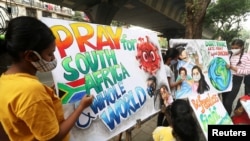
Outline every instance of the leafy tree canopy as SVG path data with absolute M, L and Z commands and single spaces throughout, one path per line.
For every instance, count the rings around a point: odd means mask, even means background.
M 211 3 L 208 8 L 207 11 L 204 25 L 206 26 L 204 27 L 213 27 L 216 31 L 213 37 L 214 39 L 220 37 L 228 43 L 230 43 L 232 39 L 238 37 L 241 30 L 242 29 L 241 24 L 245 19 L 246 21 L 246 16 L 249 15 L 250 9 L 250 0 L 217 0 L 217 2 L 215 3 Z
M 244 40 L 250 39 L 250 30 L 244 29 L 242 30 L 241 30 L 239 34 L 240 34 L 239 37 Z

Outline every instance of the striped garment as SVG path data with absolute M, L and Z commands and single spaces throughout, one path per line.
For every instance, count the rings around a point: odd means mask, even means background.
M 245 52 L 242 56 L 241 61 L 241 63 L 237 65 L 237 64 L 239 61 L 240 55 L 233 55 L 230 59 L 231 65 L 237 67 L 237 72 L 236 72 L 232 70 L 232 73 L 233 75 L 242 76 L 250 74 L 250 54 L 246 53 Z

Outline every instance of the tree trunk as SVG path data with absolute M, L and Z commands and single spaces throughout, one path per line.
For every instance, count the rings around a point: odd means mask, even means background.
M 211 1 L 212 0 L 186 0 L 185 4 L 186 8 L 186 12 L 185 25 L 186 29 L 185 30 L 185 38 L 188 39 L 201 39 L 202 37 L 202 32 L 203 22 L 206 12 L 206 10 L 208 6 Z
M 185 32 L 185 38 L 188 39 L 193 39 L 193 34 L 194 28 L 193 30 L 194 15 L 194 7 L 193 0 L 186 0 L 185 4 L 186 8 L 186 12 L 185 27 L 186 27 Z

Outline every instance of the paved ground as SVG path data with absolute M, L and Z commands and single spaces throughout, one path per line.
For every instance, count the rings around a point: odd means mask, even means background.
M 153 116 L 148 118 L 148 120 L 143 122 L 141 125 L 141 127 L 135 127 L 135 128 L 131 130 L 131 136 L 127 138 L 126 136 L 126 132 L 122 133 L 122 135 L 120 139 L 120 140 L 119 139 L 119 135 L 107 141 L 109 141 L 153 141 L 152 134 L 153 130 L 156 128 L 157 120 L 157 114 Z

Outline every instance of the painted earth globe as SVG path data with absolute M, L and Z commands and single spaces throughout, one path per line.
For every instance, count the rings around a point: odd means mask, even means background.
M 208 76 L 211 83 L 213 87 L 220 91 L 223 91 L 227 89 L 228 88 L 231 81 L 231 70 L 226 67 L 227 63 L 224 59 L 220 57 L 216 57 L 209 63 L 208 70 Z

